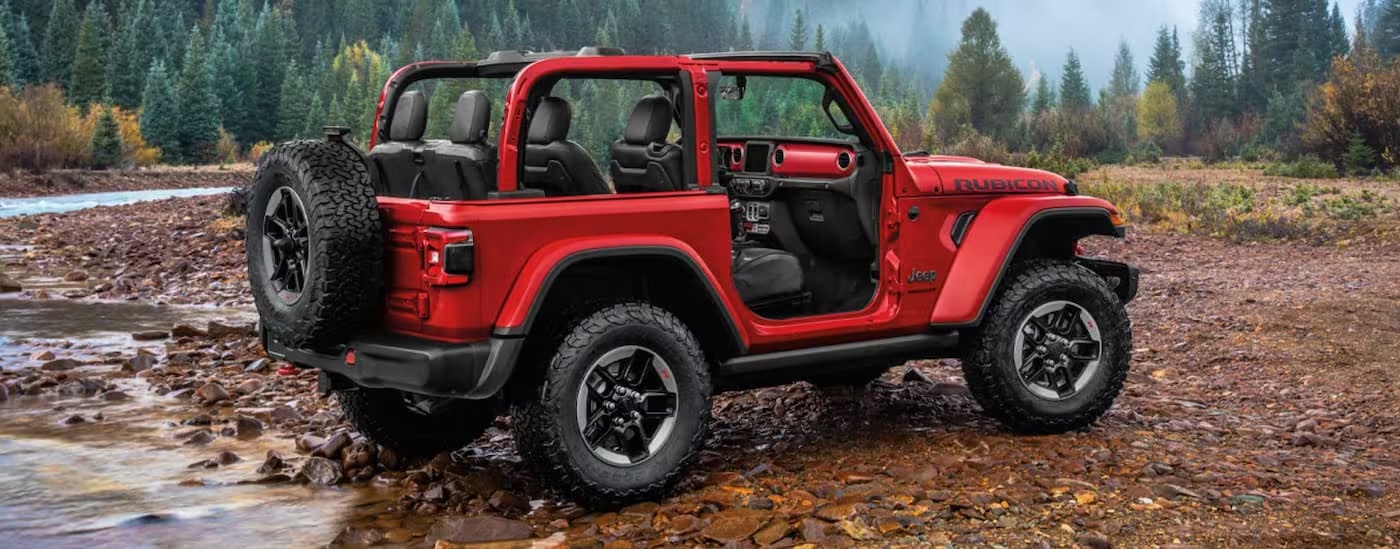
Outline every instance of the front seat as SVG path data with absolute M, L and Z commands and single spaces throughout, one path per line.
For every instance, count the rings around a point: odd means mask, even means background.
M 389 139 L 373 148 L 368 155 L 378 182 L 377 189 L 381 194 L 396 197 L 411 197 L 416 182 L 421 182 L 423 161 L 421 151 L 428 115 L 428 100 L 423 93 L 415 90 L 403 93 L 400 97 L 394 111 L 389 130 Z
M 462 199 L 477 200 L 486 199 L 489 192 L 496 190 L 497 149 L 487 143 L 492 105 L 489 98 L 483 91 L 471 90 L 463 93 L 457 101 L 452 123 L 448 131 L 450 141 L 429 146 L 425 152 L 428 177 L 438 195 L 447 199 Z
M 800 262 L 796 256 L 783 250 L 751 247 L 735 250 L 733 257 L 733 277 L 736 288 L 742 300 L 750 306 L 759 305 L 796 296 L 802 292 L 804 277 Z
M 612 194 L 611 190 L 589 153 L 578 144 L 567 139 L 571 123 L 571 108 L 565 100 L 555 97 L 545 97 L 536 109 L 528 131 L 524 165 L 524 183 L 527 188 L 543 190 L 547 196 L 568 196 L 602 194 Z
M 663 95 L 652 95 L 644 98 L 634 107 L 622 137 L 611 146 L 612 160 L 610 169 L 614 185 L 618 193 L 641 192 L 658 192 L 682 190 L 682 148 L 678 145 L 665 141 L 673 123 L 674 113 L 671 101 Z

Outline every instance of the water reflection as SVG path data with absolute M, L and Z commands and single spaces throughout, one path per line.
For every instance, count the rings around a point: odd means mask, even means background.
M 210 188 L 172 189 L 76 194 L 72 195 L 19 198 L 0 198 L 0 218 L 51 213 L 65 213 L 100 206 L 113 206 L 178 197 L 203 196 L 223 193 L 231 191 L 231 187 L 208 187 Z
M 255 476 L 254 471 L 267 449 L 282 446 L 275 439 L 246 441 L 224 438 L 204 447 L 183 447 L 174 439 L 173 417 L 155 397 L 141 397 L 129 405 L 115 406 L 80 400 L 50 400 L 0 404 L 0 487 L 1 547 L 193 547 L 235 543 L 241 548 L 322 546 L 333 540 L 344 526 L 351 509 L 377 499 L 373 489 L 315 489 L 294 485 L 272 486 L 236 484 Z M 226 450 L 239 454 L 244 460 L 216 470 L 186 469 L 187 465 Z M 62 425 L 60 419 L 74 413 L 92 417 L 100 410 L 103 419 L 76 425 Z

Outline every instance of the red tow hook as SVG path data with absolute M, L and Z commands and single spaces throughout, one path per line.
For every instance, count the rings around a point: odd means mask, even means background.
M 293 364 L 287 363 L 278 368 L 277 373 L 280 376 L 294 376 L 298 374 L 299 370 Z

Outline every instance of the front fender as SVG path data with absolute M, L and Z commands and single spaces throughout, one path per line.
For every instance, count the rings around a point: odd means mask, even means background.
M 494 324 L 494 335 L 516 337 L 527 335 L 554 280 L 570 266 L 581 261 L 609 257 L 661 256 L 680 261 L 688 267 L 705 286 L 712 304 L 720 308 L 735 343 L 746 349 L 748 343 L 743 331 L 738 329 L 736 306 L 706 262 L 691 246 L 680 240 L 670 237 L 650 235 L 610 235 L 557 241 L 543 247 L 530 256 L 512 287 Z
M 1084 218 L 1083 229 L 1047 237 L 1077 240 L 1091 234 L 1123 237 L 1122 231 L 1111 222 L 1117 211 L 1109 202 L 1098 198 L 1081 196 L 1010 196 L 989 201 L 978 213 L 960 245 L 930 319 L 932 325 L 944 327 L 967 327 L 979 324 L 1007 270 L 1035 226 L 1045 221 L 1060 218 Z

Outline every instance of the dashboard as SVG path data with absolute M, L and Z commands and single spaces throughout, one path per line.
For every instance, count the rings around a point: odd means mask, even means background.
M 743 231 L 750 235 L 767 235 L 771 233 L 776 201 L 785 197 L 774 197 L 780 190 L 827 191 L 849 195 L 860 157 L 853 145 L 834 143 L 779 141 L 750 138 L 721 138 L 718 143 L 721 165 L 725 167 L 731 176 L 728 185 L 732 208 L 739 217 Z

